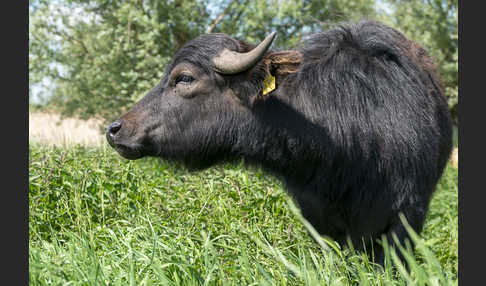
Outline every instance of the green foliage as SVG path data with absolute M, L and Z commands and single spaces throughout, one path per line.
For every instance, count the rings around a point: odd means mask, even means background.
M 451 111 L 456 125 L 458 124 L 458 15 L 458 0 L 385 0 L 390 6 L 393 13 L 382 15 L 382 20 L 395 27 L 420 44 L 431 54 L 437 64 L 445 89 Z
M 320 240 L 317 244 L 308 233 L 313 230 L 303 221 L 279 182 L 258 170 L 243 170 L 241 166 L 223 166 L 192 174 L 182 171 L 153 158 L 130 161 L 123 159 L 107 146 L 96 149 L 78 147 L 70 149 L 49 148 L 31 144 L 29 150 L 29 276 L 31 285 L 303 285 L 457 285 L 457 169 L 451 166 L 447 168 L 434 196 L 423 234 L 414 258 L 410 256 L 412 266 L 409 272 L 404 267 L 394 272 L 390 266 L 383 271 L 373 266 L 366 257 L 341 247 L 331 240 Z
M 163 74 L 165 65 L 176 50 L 186 41 L 203 32 L 203 27 L 207 19 L 203 1 L 77 1 L 68 2 L 50 1 L 30 13 L 29 46 L 31 83 L 38 82 L 41 77 L 49 76 L 57 86 L 54 95 L 54 102 L 69 114 L 77 113 L 84 118 L 94 115 L 100 115 L 110 120 L 139 99 L 159 81 Z
M 321 30 L 330 24 L 351 19 L 357 19 L 361 17 L 370 17 L 374 16 L 374 0 L 347 1 L 337 0 L 304 1 L 292 0 L 265 0 L 247 1 L 249 0 L 237 1 L 228 1 L 220 6 L 228 7 L 218 14 L 222 18 L 218 25 L 212 26 L 215 22 L 214 21 L 207 31 L 216 32 L 223 32 L 227 34 L 236 36 L 251 42 L 257 42 L 261 40 L 272 31 L 277 31 L 278 35 L 274 45 L 277 47 L 288 48 L 292 48 L 295 44 L 299 43 L 303 36 Z

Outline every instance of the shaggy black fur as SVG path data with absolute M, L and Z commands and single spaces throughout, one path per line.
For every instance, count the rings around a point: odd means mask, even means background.
M 127 158 L 151 155 L 182 163 L 190 168 L 201 169 L 220 162 L 242 158 L 251 165 L 260 166 L 283 180 L 289 192 L 299 205 L 303 215 L 321 234 L 329 235 L 343 245 L 350 239 L 356 249 L 373 248 L 375 261 L 383 265 L 384 251 L 375 241 L 384 235 L 393 244 L 392 233 L 396 234 L 402 244 L 408 236 L 398 216 L 402 212 L 416 232 L 421 231 L 432 194 L 448 160 L 452 147 L 452 124 L 447 104 L 432 61 L 424 50 L 395 30 L 373 21 L 342 24 L 332 30 L 316 34 L 303 44 L 301 50 L 277 52 L 269 51 L 265 57 L 251 69 L 236 75 L 220 75 L 211 69 L 211 59 L 225 47 L 242 53 L 255 47 L 220 33 L 201 36 L 185 45 L 175 56 L 160 84 L 120 120 L 124 126 L 109 143 L 115 146 L 122 145 L 139 156 L 126 153 L 121 147 L 116 149 Z M 185 98 L 172 96 L 169 76 L 176 65 L 187 62 L 199 68 L 211 84 L 211 92 Z M 267 72 L 277 75 L 277 89 L 267 96 L 261 96 L 262 83 Z

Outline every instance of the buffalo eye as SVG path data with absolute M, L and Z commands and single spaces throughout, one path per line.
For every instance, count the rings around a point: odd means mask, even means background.
M 182 74 L 184 75 L 180 75 L 176 78 L 175 82 L 175 86 L 176 85 L 180 83 L 185 83 L 183 84 L 191 83 L 194 79 L 193 77 L 189 75 L 186 75 Z

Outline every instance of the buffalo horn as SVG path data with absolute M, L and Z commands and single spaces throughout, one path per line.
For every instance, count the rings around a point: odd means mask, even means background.
M 255 65 L 258 60 L 263 56 L 270 46 L 275 37 L 276 33 L 277 32 L 273 32 L 263 40 L 260 44 L 250 51 L 245 53 L 241 53 L 229 50 L 225 48 L 219 55 L 213 58 L 213 67 L 215 71 L 223 74 L 235 74 L 246 70 Z

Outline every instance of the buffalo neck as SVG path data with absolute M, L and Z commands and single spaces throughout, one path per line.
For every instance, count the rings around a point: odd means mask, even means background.
M 325 146 L 328 139 L 326 130 L 320 126 L 311 122 L 303 113 L 291 105 L 291 101 L 283 95 L 274 94 L 262 102 L 257 102 L 250 111 L 250 115 L 245 127 L 240 129 L 240 139 L 237 145 L 237 151 L 249 164 L 260 166 L 274 174 L 285 177 L 286 181 L 307 180 L 310 174 L 308 170 L 315 169 L 316 165 L 321 165 L 324 155 L 324 151 L 321 146 Z

